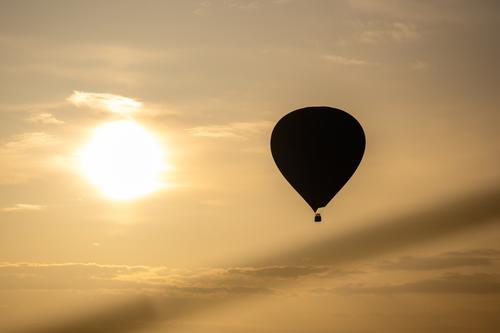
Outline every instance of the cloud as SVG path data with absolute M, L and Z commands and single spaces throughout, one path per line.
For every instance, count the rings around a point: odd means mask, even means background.
M 125 289 L 140 286 L 140 281 L 130 281 L 119 277 L 123 275 L 131 275 L 147 271 L 151 268 L 144 266 L 110 265 L 104 265 L 92 263 L 0 263 L 0 288 L 6 290 L 31 289 L 31 290 L 66 289 L 71 289 L 75 290 L 84 289 Z
M 55 116 L 50 113 L 41 113 L 39 114 L 33 115 L 27 119 L 29 122 L 45 124 L 49 124 L 56 125 L 62 124 L 65 122 L 55 118 Z
M 262 1 L 250 0 L 231 0 L 226 3 L 228 7 L 232 8 L 236 8 L 242 10 L 250 10 L 257 9 L 261 7 L 262 7 L 263 3 Z
M 208 13 L 210 9 L 214 9 L 216 6 L 225 7 L 230 9 L 243 10 L 256 10 L 266 6 L 274 5 L 279 6 L 289 4 L 295 0 L 274 0 L 270 1 L 264 0 L 236 0 L 216 1 L 210 1 L 206 0 L 199 3 L 197 7 L 194 11 L 194 14 L 199 15 L 203 15 Z
M 500 198 L 500 185 L 496 184 L 494 186 L 477 193 L 471 194 L 414 212 L 400 215 L 386 221 L 375 222 L 370 226 L 356 232 L 332 235 L 316 242 L 276 256 L 269 260 L 265 261 L 267 265 L 278 264 L 295 265 L 302 262 L 311 265 L 339 265 L 345 262 L 352 262 L 361 258 L 366 259 L 398 249 L 405 248 L 415 244 L 425 244 L 435 239 L 461 233 L 484 226 L 500 224 L 500 208 L 498 204 Z M 363 244 L 353 250 L 353 244 Z
M 406 23 L 400 22 L 395 22 L 390 25 L 386 27 L 369 29 L 362 32 L 360 38 L 361 42 L 372 44 L 389 41 L 402 42 L 416 40 L 421 36 L 414 25 Z
M 180 296 L 178 295 L 187 296 L 204 297 L 208 295 L 209 296 L 225 297 L 230 296 L 251 295 L 264 294 L 270 294 L 274 293 L 273 289 L 265 287 L 232 286 L 215 286 L 213 287 L 171 287 L 169 291 L 171 295 Z
M 433 256 L 421 257 L 415 257 L 407 256 L 391 261 L 383 261 L 378 267 L 384 270 L 415 270 L 419 271 L 426 270 L 435 270 L 465 267 L 490 266 L 500 259 L 500 251 L 492 249 L 486 249 L 484 250 L 475 250 L 460 252 L 449 252 Z
M 82 106 L 86 106 L 92 109 L 107 111 L 112 113 L 127 114 L 139 110 L 143 104 L 131 98 L 107 93 L 94 93 L 75 91 L 66 100 L 79 107 Z
M 222 296 L 234 293 L 239 294 L 243 293 L 271 291 L 269 285 L 274 285 L 273 281 L 284 279 L 297 279 L 313 275 L 319 276 L 331 273 L 332 267 L 300 266 L 282 266 L 180 269 L 158 266 L 107 265 L 94 263 L 19 263 L 0 263 L 0 289 L 75 289 L 105 289 L 126 291 L 132 288 L 140 288 L 176 296 L 185 296 L 184 292 L 191 296 L 203 296 L 209 293 L 214 294 L 220 292 Z
M 305 276 L 311 275 L 315 275 L 331 271 L 332 268 L 328 266 L 268 266 L 270 267 L 250 268 L 239 268 L 229 269 L 227 273 L 241 275 L 245 275 L 253 277 L 264 278 L 289 278 L 293 279 Z
M 453 293 L 460 294 L 500 294 L 500 275 L 496 274 L 474 273 L 476 274 L 445 274 L 438 278 L 424 279 L 418 281 L 392 285 L 384 286 L 351 286 L 329 289 L 316 289 L 315 292 L 322 293 L 338 293 L 361 294 L 395 294 L 418 293 L 445 294 L 449 294 Z
M 496 274 L 488 274 L 479 273 L 475 274 L 450 274 L 437 279 L 430 279 L 389 287 L 383 288 L 387 292 L 393 292 L 406 293 L 410 292 L 417 293 L 456 293 L 479 294 L 496 294 L 500 293 L 500 276 Z
M 317 265 L 333 265 L 337 267 L 411 246 L 422 244 L 451 235 L 497 223 L 500 215 L 500 207 L 498 203 L 500 196 L 500 186 L 496 187 L 455 200 L 438 204 L 434 207 L 375 223 L 370 227 L 345 234 L 333 234 L 311 244 L 255 261 L 251 267 L 269 267 L 276 263 L 292 265 L 307 263 L 312 266 Z M 212 298 L 213 303 L 166 297 L 162 296 L 145 300 L 132 299 L 128 304 L 103 310 L 55 325 L 45 330 L 38 328 L 25 332 L 128 332 L 137 327 L 142 328 L 149 324 L 161 321 L 170 321 L 221 302 Z M 436 289 L 436 283 L 449 292 L 453 291 L 485 293 L 485 291 L 498 293 L 499 285 L 498 275 L 478 274 L 470 275 L 449 275 L 439 279 L 428 279 L 396 286 L 393 290 L 420 290 L 420 292 Z M 212 284 L 225 285 L 224 269 L 213 269 L 206 273 L 213 277 Z M 315 289 L 319 292 L 340 292 L 337 290 Z M 198 283 L 204 283 L 208 280 L 201 274 Z M 286 285 L 282 279 L 274 279 L 281 286 Z M 274 284 L 266 284 L 266 288 L 274 287 Z M 451 282 L 454 287 L 447 287 L 447 282 Z M 365 288 L 358 291 L 369 291 Z M 191 287 L 188 283 L 183 287 Z M 285 281 L 295 281 L 290 278 Z
M 65 79 L 75 82 L 75 80 L 106 83 L 113 82 L 122 85 L 137 86 L 150 78 L 150 74 L 144 67 L 149 68 L 152 62 L 170 61 L 177 56 L 172 51 L 165 53 L 151 48 L 141 47 L 135 47 L 107 42 L 85 43 L 69 40 L 65 43 L 59 43 L 45 39 L 15 36 L 11 37 L 0 36 L 0 47 L 6 52 L 5 61 L 0 64 L 0 71 L 17 75 L 23 73 L 32 77 L 42 77 L 50 80 L 54 78 Z
M 387 296 L 393 294 L 418 293 L 447 294 L 451 293 L 474 294 L 495 294 L 500 293 L 500 277 L 497 264 L 500 263 L 500 251 L 496 249 L 473 249 L 464 251 L 452 251 L 430 256 L 404 256 L 394 260 L 387 260 L 367 266 L 365 271 L 355 279 L 350 279 L 344 284 L 337 282 L 335 287 L 325 288 L 316 288 L 309 292 L 324 294 L 332 293 L 337 294 L 374 294 Z M 407 271 L 411 274 L 401 274 Z
M 367 14 L 373 17 L 379 17 L 395 19 L 403 21 L 414 21 L 438 24 L 441 26 L 445 23 L 477 23 L 494 22 L 498 20 L 498 7 L 499 5 L 497 1 L 488 1 L 479 7 L 475 2 L 465 0 L 423 1 L 399 0 L 380 0 L 376 1 L 368 0 L 347 0 L 352 9 L 363 14 Z
M 244 139 L 258 134 L 272 127 L 272 122 L 268 121 L 258 121 L 256 122 L 237 122 L 224 125 L 217 125 L 201 126 L 195 127 L 188 129 L 188 133 L 194 136 L 198 137 L 221 138 L 231 138 Z
M 294 292 L 332 293 L 339 294 L 370 294 L 441 293 L 496 294 L 500 293 L 500 276 L 496 274 L 480 273 L 445 273 L 435 277 L 424 275 L 416 275 L 417 280 L 405 282 L 386 284 L 390 280 L 387 276 L 381 280 L 384 284 L 377 284 L 370 273 L 364 270 L 362 275 L 353 276 L 361 271 L 344 270 L 332 266 L 294 265 L 216 268 L 179 269 L 162 266 L 126 265 L 110 265 L 91 263 L 0 263 L 0 289 L 9 290 L 23 289 L 28 290 L 96 290 L 127 294 L 132 290 L 167 299 L 174 298 L 196 298 L 203 299 L 207 297 L 225 298 L 238 297 L 247 295 L 283 293 L 288 283 L 282 282 L 310 278 L 341 278 L 334 283 L 341 285 L 332 288 L 298 289 Z M 478 266 L 491 265 L 488 260 L 475 260 L 470 258 L 500 258 L 500 251 L 492 249 L 448 252 L 434 256 L 415 258 L 406 257 L 374 266 L 377 275 L 388 270 L 405 269 L 427 270 L 468 266 Z M 449 261 L 450 258 L 459 258 L 459 262 Z M 341 279 L 348 274 L 349 279 Z
M 409 65 L 411 69 L 417 71 L 421 71 L 425 70 L 429 68 L 429 63 L 421 60 L 416 60 L 412 62 Z
M 7 142 L 0 146 L 0 154 L 4 153 L 11 153 L 9 154 L 19 153 L 23 152 L 27 150 L 34 149 L 43 148 L 54 144 L 56 141 L 55 137 L 49 134 L 42 132 L 28 132 L 12 136 Z
M 9 184 L 22 182 L 32 178 L 44 167 L 47 160 L 42 157 L 47 148 L 52 147 L 58 143 L 58 140 L 52 135 L 42 132 L 27 132 L 10 137 L 7 141 L 0 145 L 0 184 Z
M 4 111 L 11 112 L 32 112 L 36 111 L 44 113 L 49 113 L 53 110 L 63 109 L 68 106 L 66 102 L 52 102 L 50 103 L 27 103 L 5 104 L 0 104 L 0 108 Z
M 212 6 L 212 2 L 210 1 L 201 1 L 193 12 L 196 15 L 203 15 L 209 12 L 209 11 Z
M 30 204 L 15 204 L 15 205 L 7 207 L 2 208 L 1 211 L 5 212 L 24 211 L 33 211 L 40 210 L 44 209 L 44 206 L 40 205 Z
M 341 65 L 354 66 L 359 66 L 368 65 L 369 63 L 363 60 L 351 58 L 348 58 L 337 55 L 325 55 L 321 56 L 326 60 L 333 63 Z

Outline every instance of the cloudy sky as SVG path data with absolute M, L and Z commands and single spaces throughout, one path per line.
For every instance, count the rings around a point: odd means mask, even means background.
M 500 314 L 500 129 L 500 94 L 500 4 L 496 1 L 317 0 L 107 1 L 0 1 L 0 330 L 12 332 L 96 332 L 133 332 L 383 332 L 497 332 Z M 268 147 L 273 124 L 291 110 L 314 105 L 328 105 L 346 110 L 362 123 L 368 140 L 364 159 L 353 178 L 323 212 L 324 224 L 313 224 L 311 210 L 278 173 Z M 123 185 L 118 176 L 131 172 L 127 166 L 143 160 L 152 161 L 134 186 Z M 120 142 L 121 163 L 110 168 L 98 163 L 109 158 L 106 146 Z

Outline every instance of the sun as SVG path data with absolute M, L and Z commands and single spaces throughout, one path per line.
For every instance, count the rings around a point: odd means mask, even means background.
M 166 169 L 163 149 L 152 134 L 136 122 L 129 120 L 109 122 L 95 129 L 90 140 L 79 153 L 80 163 L 83 174 L 108 198 L 115 200 L 129 200 L 141 197 L 164 187 L 161 177 Z

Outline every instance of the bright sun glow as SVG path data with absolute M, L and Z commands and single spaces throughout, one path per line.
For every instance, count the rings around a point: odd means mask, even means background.
M 134 121 L 125 120 L 108 123 L 94 130 L 93 136 L 88 144 L 81 150 L 79 155 L 83 172 L 95 186 L 101 190 L 106 197 L 115 200 L 127 200 L 140 197 L 164 187 L 160 178 L 165 170 L 164 154 L 160 146 L 151 133 Z

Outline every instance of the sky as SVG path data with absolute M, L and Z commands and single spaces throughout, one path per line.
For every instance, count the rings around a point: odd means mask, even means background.
M 500 323 L 500 144 L 500 94 L 500 4 L 496 1 L 323 0 L 117 1 L 0 1 L 0 328 L 3 332 L 48 332 L 231 332 L 496 332 Z M 367 144 L 364 157 L 354 176 L 322 212 L 324 223 L 314 224 L 312 211 L 280 174 L 271 156 L 269 142 L 274 123 L 293 109 L 323 104 L 348 111 L 364 126 Z M 133 171 L 128 166 L 150 159 L 147 179 L 138 177 L 137 184 L 149 184 L 124 194 L 105 181 Z M 108 143 L 119 141 L 123 160 L 110 168 L 99 162 L 109 161 Z

